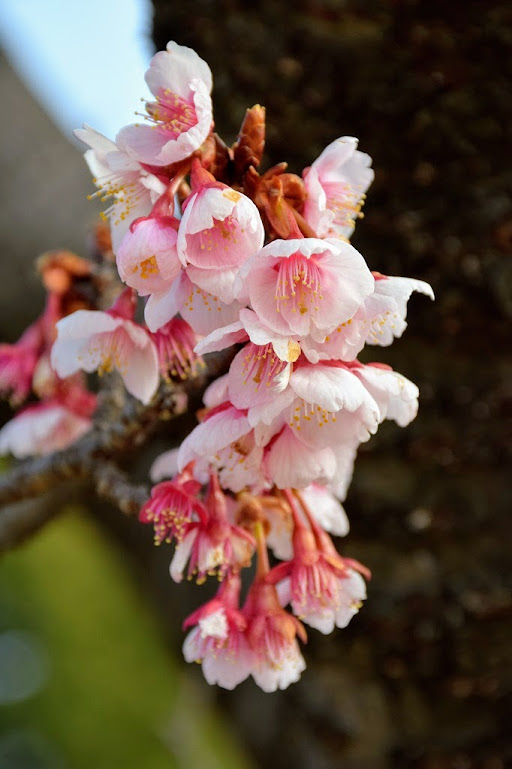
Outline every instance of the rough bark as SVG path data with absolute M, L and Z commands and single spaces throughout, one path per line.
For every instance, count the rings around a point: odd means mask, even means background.
M 510 362 L 507 356 L 512 299 L 510 171 L 505 157 L 512 123 L 510 89 L 512 7 L 508 3 L 417 0 L 372 3 L 300 0 L 293 5 L 262 0 L 248 7 L 240 0 L 182 3 L 155 0 L 154 39 L 159 49 L 170 39 L 194 47 L 213 68 L 216 126 L 223 139 L 234 139 L 246 108 L 257 102 L 267 106 L 267 164 L 287 160 L 297 173 L 339 134 L 358 135 L 361 149 L 373 156 L 376 178 L 353 242 L 377 271 L 427 279 L 437 292 L 435 306 L 420 297 L 411 302 L 408 332 L 391 350 L 373 350 L 368 359 L 384 360 L 421 385 L 420 417 L 405 431 L 387 425 L 361 453 L 346 507 L 353 526 L 343 551 L 362 560 L 374 571 L 367 604 L 348 629 L 325 638 L 311 631 L 307 654 L 309 667 L 301 682 L 283 693 L 267 697 L 250 685 L 218 697 L 264 767 L 371 769 L 503 769 L 512 758 L 506 711 L 512 680 L 510 655 L 510 570 L 506 572 L 510 499 L 504 467 L 510 445 Z

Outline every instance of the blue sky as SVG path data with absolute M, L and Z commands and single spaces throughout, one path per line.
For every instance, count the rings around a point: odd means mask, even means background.
M 0 5 L 0 42 L 11 63 L 28 87 L 68 138 L 72 138 L 72 130 L 86 122 L 112 139 L 122 126 L 135 121 L 134 111 L 141 108 L 140 98 L 149 96 L 143 76 L 154 50 L 151 40 L 151 3 L 147 0 L 87 0 L 83 3 L 66 0 L 1 0 Z

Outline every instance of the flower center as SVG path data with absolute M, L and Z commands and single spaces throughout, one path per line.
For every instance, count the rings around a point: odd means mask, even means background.
M 155 255 L 154 255 L 143 260 L 138 264 L 134 266 L 132 272 L 135 273 L 140 269 L 140 277 L 145 280 L 151 276 L 159 274 L 159 269 Z
M 298 404 L 294 408 L 291 415 L 289 423 L 290 426 L 300 432 L 302 422 L 312 423 L 319 428 L 321 428 L 330 423 L 336 423 L 336 415 L 317 405 L 310 404 L 301 399 Z
M 148 102 L 146 105 L 147 116 L 143 116 L 149 121 L 154 123 L 156 128 L 158 124 L 174 138 L 187 131 L 198 123 L 195 108 L 187 101 L 168 89 L 161 92 L 158 98 L 158 102 Z
M 323 299 L 321 292 L 321 271 L 313 259 L 306 259 L 298 254 L 286 259 L 282 259 L 278 269 L 278 275 L 275 298 L 278 313 L 285 309 L 294 313 L 298 312 L 303 315 L 309 311 L 318 311 L 318 301 Z
M 246 375 L 243 384 L 246 385 L 251 379 L 256 386 L 257 391 L 263 383 L 268 388 L 272 386 L 276 377 L 286 368 L 287 364 L 279 359 L 276 355 L 271 344 L 261 346 L 250 344 L 244 359 L 243 373 Z
M 111 219 L 113 225 L 118 225 L 129 217 L 141 198 L 148 192 L 139 182 L 139 174 L 135 172 L 129 172 L 122 175 L 113 173 L 104 175 L 100 178 L 94 178 L 93 181 L 98 188 L 96 192 L 87 196 L 89 200 L 96 198 L 105 203 L 109 198 L 114 197 L 116 201 L 100 214 L 104 221 Z

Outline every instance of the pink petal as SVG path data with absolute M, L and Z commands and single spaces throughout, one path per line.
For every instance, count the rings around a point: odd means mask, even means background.
M 203 394 L 203 402 L 207 408 L 214 408 L 228 400 L 228 376 L 227 374 L 213 381 L 206 389 Z
M 222 350 L 239 342 L 246 341 L 247 335 L 240 321 L 235 321 L 234 323 L 224 326 L 213 331 L 206 337 L 196 344 L 194 350 L 197 354 L 202 355 L 206 353 L 215 352 Z
M 151 466 L 149 473 L 151 480 L 155 483 L 167 478 L 172 478 L 178 471 L 178 448 L 173 448 L 161 454 L 156 458 Z
M 178 44 L 171 40 L 167 45 L 166 51 L 161 51 L 155 54 L 151 60 L 149 68 L 146 73 L 145 79 L 152 93 L 158 98 L 161 91 L 170 91 L 177 94 L 183 98 L 188 98 L 190 91 L 190 82 L 197 78 L 203 81 L 208 91 L 212 90 L 212 75 L 208 64 L 192 49 Z
M 44 455 L 67 448 L 91 429 L 92 424 L 91 420 L 79 416 L 60 404 L 55 402 L 48 401 L 27 408 L 20 412 L 0 430 L 0 454 L 10 453 L 20 459 L 36 455 Z
M 158 389 L 160 375 L 159 370 L 158 354 L 155 346 L 146 333 L 146 343 L 142 346 L 135 345 L 129 356 L 126 370 L 120 372 L 127 390 L 144 404 L 148 404 Z
M 284 363 L 277 358 L 271 346 L 261 347 L 249 343 L 236 355 L 231 364 L 229 372 L 229 392 L 230 400 L 236 408 L 243 409 L 270 402 L 287 387 L 290 375 L 290 365 Z
M 278 488 L 305 488 L 314 482 L 321 483 L 327 483 L 333 478 L 336 468 L 336 461 L 330 448 L 318 449 L 312 449 L 301 442 L 289 428 L 285 428 L 270 449 L 266 458 L 265 466 L 269 479 L 275 483 Z
M 136 289 L 141 296 L 165 290 L 181 271 L 181 264 L 178 258 L 176 248 L 176 231 L 158 220 L 149 218 L 138 222 L 132 231 L 128 231 L 117 252 L 117 265 L 120 277 L 128 285 Z
M 308 403 L 317 405 L 329 412 L 337 412 L 343 409 L 354 411 L 364 404 L 369 409 L 377 413 L 378 409 L 366 389 L 355 375 L 345 368 L 320 364 L 313 365 L 305 365 L 297 367 L 291 377 L 290 384 L 297 395 Z
M 326 488 L 317 484 L 312 484 L 301 492 L 302 496 L 315 518 L 323 529 L 337 536 L 346 536 L 349 531 L 349 522 L 344 509 L 339 500 Z
M 183 572 L 189 559 L 192 549 L 198 533 L 198 528 L 196 527 L 187 533 L 182 542 L 177 545 L 175 551 L 173 558 L 170 565 L 170 575 L 173 580 L 178 583 L 182 581 L 183 577 Z
M 154 333 L 168 322 L 177 314 L 180 312 L 186 300 L 187 294 L 190 290 L 191 285 L 185 273 L 181 273 L 165 290 L 151 294 L 145 306 L 144 313 L 145 321 L 150 331 Z
M 181 445 L 179 453 L 179 466 L 180 472 L 193 459 L 197 456 L 214 457 L 217 452 L 249 433 L 251 428 L 246 416 L 234 408 L 228 408 L 223 411 L 214 415 L 194 428 Z

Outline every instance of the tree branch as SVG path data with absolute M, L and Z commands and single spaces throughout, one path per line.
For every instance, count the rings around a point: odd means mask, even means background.
M 112 462 L 97 462 L 92 469 L 92 478 L 97 495 L 112 503 L 128 516 L 137 515 L 145 501 L 149 498 L 150 491 L 147 485 L 131 483 L 126 474 Z
M 57 506 L 34 506 L 12 507 L 13 503 L 39 496 L 69 479 L 81 479 L 92 483 L 98 495 L 114 503 L 127 515 L 135 515 L 149 495 L 149 489 L 143 485 L 132 484 L 124 473 L 115 465 L 115 459 L 144 444 L 161 421 L 171 419 L 185 413 L 190 399 L 198 396 L 210 380 L 225 372 L 235 352 L 231 350 L 210 357 L 209 364 L 201 375 L 187 382 L 172 385 L 162 384 L 157 394 L 149 405 L 145 406 L 127 395 L 120 406 L 114 392 L 105 395 L 96 416 L 93 429 L 69 448 L 46 456 L 28 459 L 0 476 L 0 507 L 9 506 L 0 511 L 0 552 L 10 549 L 36 531 L 58 512 Z

